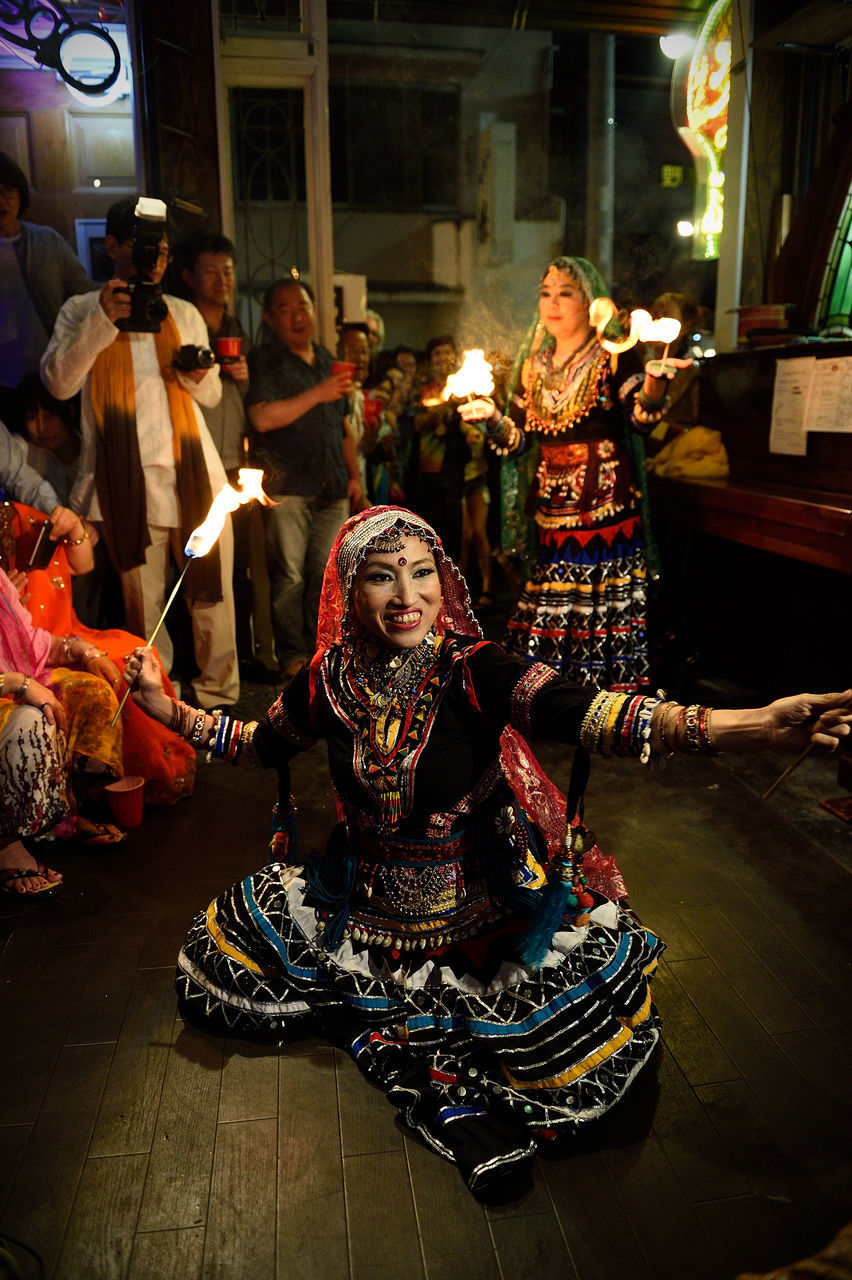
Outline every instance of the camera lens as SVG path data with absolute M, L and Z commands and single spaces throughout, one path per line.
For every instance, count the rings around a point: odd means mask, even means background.
M 150 323 L 161 322 L 168 316 L 168 308 L 165 302 L 160 298 L 150 298 L 145 303 L 143 310 L 143 315 L 145 320 Z

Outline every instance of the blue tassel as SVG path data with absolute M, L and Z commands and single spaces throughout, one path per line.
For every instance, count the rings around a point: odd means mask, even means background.
M 546 886 L 538 892 L 537 900 L 520 948 L 520 957 L 523 963 L 535 969 L 540 969 L 554 934 L 559 930 L 567 911 L 577 906 L 577 899 L 571 884 L 558 878 L 550 880 Z
M 325 856 L 313 854 L 304 860 L 304 871 L 306 886 L 305 901 L 307 905 L 321 908 L 329 912 L 323 937 L 324 950 L 333 951 L 341 944 L 349 916 L 349 903 L 355 884 L 358 864 L 355 850 L 349 842 L 345 826 L 342 822 L 336 827 L 329 840 Z

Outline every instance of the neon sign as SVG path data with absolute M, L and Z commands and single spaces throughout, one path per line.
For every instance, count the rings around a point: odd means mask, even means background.
M 732 0 L 716 0 L 705 19 L 692 56 L 685 68 L 676 67 L 672 85 L 672 108 L 675 127 L 693 156 L 696 168 L 695 235 L 693 242 L 693 257 L 713 260 L 719 256 L 719 243 L 724 217 L 724 156 L 727 139 L 727 119 L 730 94 Z

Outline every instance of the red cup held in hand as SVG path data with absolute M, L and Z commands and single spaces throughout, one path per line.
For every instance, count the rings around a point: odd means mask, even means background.
M 214 340 L 214 347 L 219 364 L 226 365 L 234 363 L 241 357 L 241 337 L 219 337 Z
M 347 374 L 350 381 L 354 378 L 355 368 L 354 364 L 348 362 L 337 360 L 333 360 L 331 368 L 332 376 L 343 374 Z

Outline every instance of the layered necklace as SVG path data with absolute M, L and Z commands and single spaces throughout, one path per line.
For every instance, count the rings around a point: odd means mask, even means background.
M 440 643 L 436 627 L 433 625 L 416 647 L 391 654 L 377 646 L 370 645 L 356 660 L 353 669 L 354 682 L 366 702 L 369 713 L 376 720 L 388 709 L 404 707 L 421 682 L 427 669 L 433 665 Z
M 599 403 L 606 407 L 606 395 L 602 384 L 609 365 L 608 353 L 598 345 L 594 332 L 558 369 L 553 366 L 553 347 L 538 353 L 534 360 L 526 392 L 527 427 L 544 435 L 555 435 L 571 427 Z

